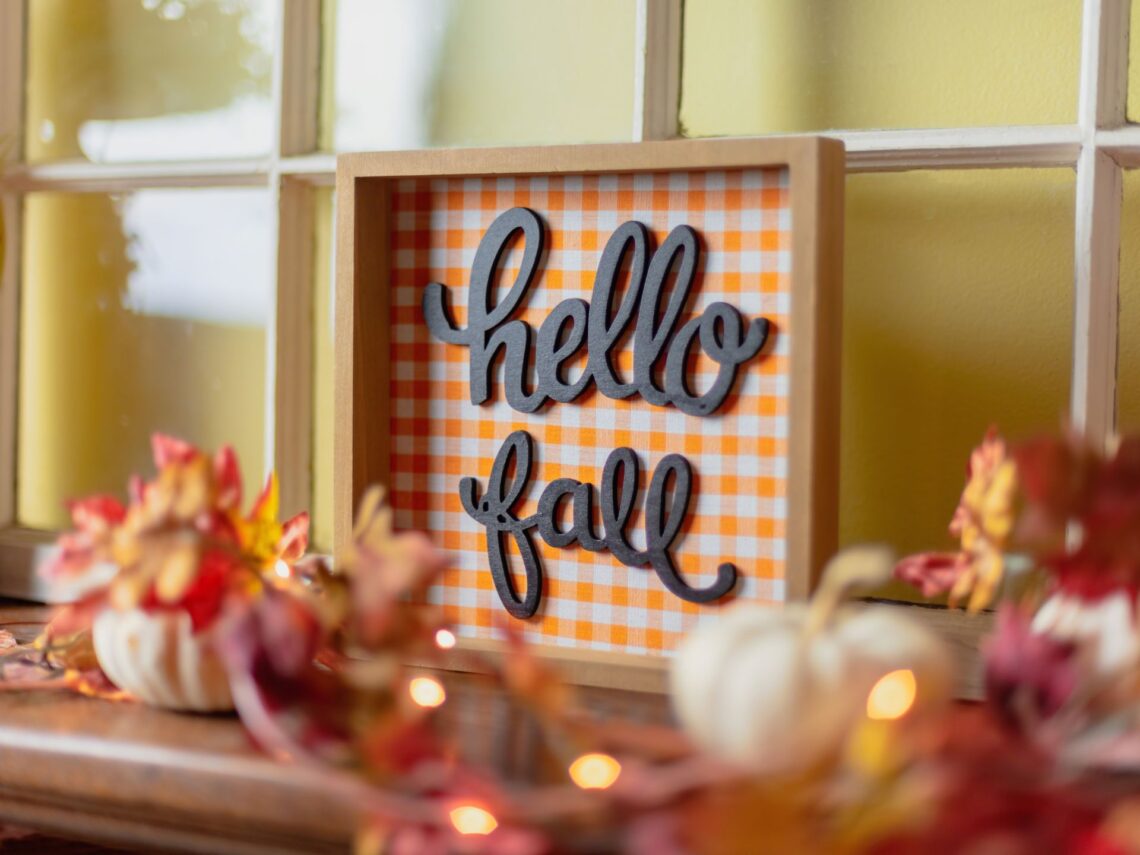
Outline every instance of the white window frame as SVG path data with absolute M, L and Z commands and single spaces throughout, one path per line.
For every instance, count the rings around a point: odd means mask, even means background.
M 243 186 L 269 188 L 276 195 L 277 222 L 275 311 L 268 327 L 266 464 L 279 472 L 286 511 L 311 505 L 313 192 L 335 184 L 335 155 L 317 152 L 321 0 L 285 0 L 276 35 L 273 100 L 277 121 L 272 152 L 265 158 L 137 164 L 50 163 L 28 164 L 22 161 L 26 0 L 0 0 L 0 137 L 9 138 L 8 161 L 0 185 L 7 230 L 7 257 L 0 279 L 0 594 L 40 598 L 46 594 L 31 571 L 54 533 L 21 529 L 15 525 L 18 318 L 22 196 L 34 190 L 123 192 L 152 187 Z M 1126 124 L 1129 0 L 1085 0 L 1083 7 L 1079 100 L 1075 124 L 922 130 L 825 132 L 846 142 L 848 172 L 1069 166 L 1076 169 L 1074 316 L 1070 419 L 1096 442 L 1104 444 L 1115 428 L 1120 234 L 1123 168 L 1140 168 L 1140 127 Z M 636 0 L 633 140 L 660 139 L 677 135 L 681 64 L 682 0 Z

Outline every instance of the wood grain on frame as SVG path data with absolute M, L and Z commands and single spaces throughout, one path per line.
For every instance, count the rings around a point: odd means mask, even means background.
M 389 482 L 389 361 L 388 252 L 391 183 L 395 179 L 421 177 L 478 177 L 647 172 L 788 167 L 792 216 L 791 285 L 794 325 L 790 357 L 790 394 L 785 582 L 789 599 L 807 596 L 836 544 L 841 271 L 844 156 L 841 142 L 813 137 L 786 137 L 760 140 L 684 140 L 611 145 L 350 154 L 338 158 L 338 239 L 336 333 L 334 537 L 339 549 L 350 537 L 352 509 L 367 484 Z M 665 658 L 559 648 L 540 648 L 561 661 L 574 681 L 592 684 L 620 684 L 653 691 L 663 688 Z M 495 642 L 476 640 L 462 644 L 467 650 L 494 650 Z M 456 667 L 465 668 L 463 651 L 456 654 Z

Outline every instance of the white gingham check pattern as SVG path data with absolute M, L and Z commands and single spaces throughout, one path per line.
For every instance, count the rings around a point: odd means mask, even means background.
M 652 468 L 669 451 L 686 455 L 695 472 L 688 524 L 673 549 L 675 563 L 692 584 L 708 585 L 722 560 L 735 563 L 741 578 L 736 597 L 771 602 L 784 599 L 791 232 L 787 169 L 743 170 L 534 177 L 411 179 L 397 181 L 392 201 L 391 498 L 399 528 L 427 530 L 448 553 L 454 565 L 429 598 L 444 607 L 464 637 L 490 637 L 509 617 L 495 594 L 486 560 L 485 530 L 461 509 L 457 489 L 460 477 L 475 476 L 485 489 L 493 459 L 510 431 L 523 428 L 534 436 L 536 453 L 529 492 L 516 517 L 532 514 L 544 485 L 562 476 L 598 485 L 606 456 L 617 446 L 632 447 L 642 460 L 642 484 L 627 531 L 634 547 L 645 548 L 641 513 Z M 513 205 L 532 208 L 546 221 L 548 251 L 527 296 L 522 317 L 536 330 L 555 304 L 571 296 L 589 300 L 598 258 L 612 231 L 631 218 L 647 225 L 658 247 L 672 227 L 687 223 L 701 235 L 704 250 L 687 317 L 718 300 L 737 306 L 746 318 L 768 317 L 774 328 L 761 356 L 740 367 L 734 392 L 712 417 L 699 418 L 649 404 L 637 396 L 619 402 L 600 396 L 594 388 L 570 404 L 552 403 L 533 416 L 516 412 L 504 401 L 497 365 L 489 403 L 475 407 L 468 397 L 468 349 L 435 340 L 428 330 L 420 308 L 425 284 L 436 280 L 448 286 L 456 323 L 465 326 L 468 277 L 476 247 L 492 219 Z M 635 653 L 670 651 L 683 632 L 719 607 L 687 604 L 666 591 L 651 569 L 627 568 L 607 552 L 549 548 L 534 534 L 546 581 L 538 614 L 519 626 L 533 642 Z M 702 353 L 695 363 L 694 391 L 706 389 L 716 367 Z M 615 356 L 621 377 L 628 379 L 632 363 L 631 341 Z M 503 284 L 513 281 L 520 251 L 515 247 L 501 275 Z M 568 376 L 578 376 L 585 352 L 569 364 Z

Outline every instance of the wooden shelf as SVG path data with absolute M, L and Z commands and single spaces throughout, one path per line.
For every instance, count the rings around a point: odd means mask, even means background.
M 0 823 L 13 823 L 43 832 L 147 851 L 222 853 L 348 853 L 359 818 L 350 807 L 321 790 L 304 767 L 271 759 L 253 747 L 239 721 L 233 715 L 198 715 L 163 712 L 139 704 L 86 698 L 63 692 L 0 693 Z M 468 761 L 494 767 L 501 773 L 521 780 L 539 775 L 536 746 L 539 738 L 532 721 L 487 680 L 476 675 L 442 674 L 450 693 L 441 723 L 469 752 Z M 646 722 L 660 722 L 669 715 L 664 696 L 604 689 L 582 689 L 582 701 L 598 711 Z M 0 606 L 0 623 L 25 641 L 35 637 L 48 613 L 44 608 Z
M 357 820 L 350 809 L 306 784 L 304 770 L 266 758 L 251 746 L 239 722 L 233 717 L 184 715 L 162 712 L 132 703 L 115 703 L 59 693 L 0 694 L 0 820 L 47 831 L 110 843 L 185 851 L 250 853 L 346 852 Z
M 359 818 L 352 808 L 321 789 L 304 767 L 271 759 L 253 747 L 236 716 L 172 714 L 133 703 L 90 699 L 63 692 L 0 693 L 0 822 L 25 826 L 42 832 L 146 851 L 252 854 L 349 852 Z M 511 706 L 502 692 L 478 675 L 443 674 L 450 696 L 439 725 L 463 745 L 469 762 L 490 766 L 509 778 L 529 781 L 542 776 L 538 731 L 526 713 Z M 647 724 L 663 723 L 669 718 L 668 700 L 662 695 L 612 689 L 581 688 L 580 701 L 599 714 Z M 988 617 L 966 620 L 957 613 L 929 609 L 929 620 L 951 639 L 963 665 L 977 669 L 976 635 L 989 625 Z M 45 608 L 0 606 L 0 623 L 24 641 L 35 637 L 48 613 Z M 968 669 L 962 690 L 968 696 L 978 692 L 978 677 Z
M 174 714 L 127 702 L 118 703 L 55 692 L 0 693 L 0 821 L 48 832 L 150 851 L 229 853 L 347 853 L 358 820 L 352 810 L 308 783 L 303 768 L 269 759 L 252 746 L 236 717 Z M 0 608 L 0 622 L 24 640 L 36 633 L 47 613 L 43 608 Z

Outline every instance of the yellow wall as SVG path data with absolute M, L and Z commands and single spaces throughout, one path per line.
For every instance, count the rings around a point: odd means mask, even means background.
M 388 0 L 327 0 L 325 8 L 324 46 L 326 55 L 336 58 L 323 69 L 321 147 L 340 149 L 390 147 L 383 121 L 405 121 L 401 98 L 427 72 L 417 109 L 423 126 L 418 135 L 399 137 L 398 147 L 615 141 L 630 139 L 632 130 L 635 0 L 446 0 L 419 7 L 432 26 L 423 28 L 409 14 L 415 4 Z M 403 67 L 390 67 L 390 56 L 400 45 L 377 46 L 374 41 L 354 43 L 339 51 L 335 36 L 338 14 L 382 28 L 385 21 L 398 18 L 410 37 L 420 40 Z M 370 113 L 377 140 L 340 140 L 336 129 L 338 112 Z M 398 93 L 385 86 L 387 78 L 395 78 Z M 338 93 L 338 79 L 350 85 Z M 428 69 L 413 67 L 415 63 L 429 63 Z
M 185 239 L 207 254 L 214 250 L 208 223 L 173 217 L 159 224 L 141 223 L 142 235 L 128 233 L 120 198 L 99 194 L 33 194 L 25 200 L 20 336 L 17 514 L 22 525 L 54 529 L 67 523 L 63 500 L 96 491 L 123 494 L 129 473 L 150 471 L 149 435 L 157 430 L 175 433 L 209 447 L 234 443 L 253 485 L 263 477 L 266 346 L 264 322 L 213 322 L 149 312 L 130 305 L 129 279 L 136 270 L 135 251 L 148 252 L 148 230 L 192 222 Z M 208 0 L 163 6 L 131 0 L 37 0 L 29 4 L 25 148 L 29 160 L 116 159 L 114 152 L 80 138 L 91 122 L 128 122 L 184 115 L 201 117 L 245 99 L 265 103 L 264 127 L 243 127 L 245 154 L 269 151 L 271 126 L 268 109 L 271 57 L 264 47 L 265 26 L 278 6 L 274 0 Z M 151 160 L 169 157 L 167 146 L 185 146 L 177 125 L 163 133 L 152 124 L 129 154 Z M 216 156 L 240 135 L 202 134 L 198 135 Z M 236 288 L 255 288 L 265 284 L 238 279 L 250 266 L 231 259 Z M 173 287 L 192 288 L 219 283 L 184 281 Z M 270 256 L 258 270 L 268 276 Z
M 992 423 L 1012 438 L 1059 426 L 1067 410 L 1071 358 L 1074 174 L 1070 169 L 926 172 L 850 176 L 848 180 L 842 408 L 841 542 L 886 541 L 907 552 L 949 545 L 946 529 L 963 482 L 967 454 Z
M 78 135 L 89 120 L 130 120 L 218 110 L 248 96 L 269 103 L 272 60 L 250 28 L 272 19 L 275 5 L 267 0 L 240 0 L 182 3 L 176 18 L 137 0 L 37 0 L 28 4 L 28 49 L 25 147 L 28 160 L 47 160 L 83 156 Z M 153 148 L 142 159 L 159 159 L 163 145 L 178 144 L 176 130 L 165 136 L 153 136 Z M 271 126 L 267 112 L 257 151 L 269 152 Z M 227 140 L 214 135 L 208 144 L 223 149 Z M 97 151 L 90 151 L 91 159 L 102 159 Z
M 841 128 L 949 127 L 957 125 L 1067 123 L 1076 120 L 1081 4 L 1078 0 L 720 0 L 690 0 L 685 4 L 681 123 L 687 135 L 745 134 Z
M 438 78 L 431 128 L 432 142 L 447 144 L 581 142 L 629 139 L 632 131 L 634 15 L 634 0 L 546 0 L 540 4 L 528 0 L 484 0 L 480 3 L 454 2 Z
M 1130 171 L 1125 173 L 1121 232 L 1119 346 L 1117 412 L 1118 424 L 1123 431 L 1140 431 L 1140 172 Z
M 1130 11 L 1129 68 L 1128 72 L 1127 115 L 1129 120 L 1135 122 L 1140 115 L 1140 4 L 1132 4 Z
M 235 446 L 254 486 L 263 475 L 265 337 L 263 329 L 141 314 L 125 306 L 126 283 L 133 267 L 115 200 L 102 194 L 34 194 L 26 201 L 21 330 L 17 506 L 18 521 L 30 527 L 57 528 L 68 522 L 61 500 L 99 491 L 123 495 L 129 474 L 151 472 L 149 437 L 154 430 L 174 433 L 211 449 L 228 442 Z

